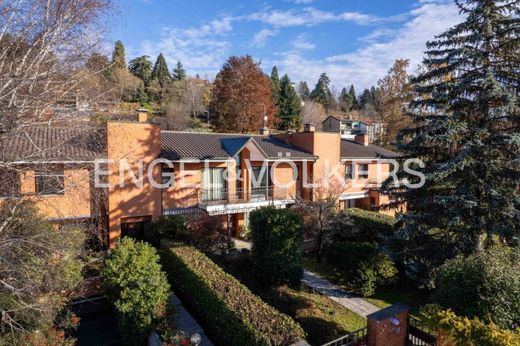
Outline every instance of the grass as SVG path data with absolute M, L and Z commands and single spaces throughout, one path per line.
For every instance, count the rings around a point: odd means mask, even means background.
M 378 288 L 373 296 L 364 299 L 378 307 L 383 308 L 387 307 L 396 303 L 402 303 L 410 307 L 410 311 L 413 315 L 417 315 L 421 307 L 428 302 L 428 292 L 417 289 L 404 279 L 399 279 L 397 282 L 391 285 Z M 315 257 L 305 257 L 303 260 L 303 265 L 305 269 L 313 272 L 345 289 L 349 289 L 348 285 L 341 278 L 340 274 L 335 272 L 325 261 L 317 263 Z
M 236 277 L 253 292 L 259 296 L 269 304 L 278 310 L 290 316 L 301 325 L 307 335 L 307 340 L 312 344 L 322 344 L 328 342 L 364 327 L 366 326 L 366 319 L 345 308 L 337 303 L 324 296 L 304 288 L 292 288 L 284 286 L 276 288 L 268 288 L 264 287 L 258 283 L 251 268 L 251 263 L 248 261 L 238 261 L 236 262 L 222 264 L 224 269 Z

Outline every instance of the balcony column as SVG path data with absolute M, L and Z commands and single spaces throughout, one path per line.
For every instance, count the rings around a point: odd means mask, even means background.
M 227 172 L 228 170 L 227 179 L 228 179 L 227 184 L 227 188 L 228 194 L 227 198 L 228 202 L 232 203 L 236 202 L 237 198 L 238 198 L 237 193 L 237 183 L 236 168 L 236 164 L 235 160 L 228 160 L 227 163 Z
M 242 151 L 241 168 L 242 181 L 241 183 L 243 196 L 240 196 L 245 200 L 249 200 L 251 196 L 250 197 L 251 177 L 251 172 L 248 168 L 246 162 L 250 162 L 248 163 L 251 164 L 250 159 L 250 154 L 249 150 L 246 148 Z

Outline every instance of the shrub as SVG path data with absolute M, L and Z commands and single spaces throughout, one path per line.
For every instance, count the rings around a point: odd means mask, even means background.
M 446 344 L 465 345 L 492 346 L 514 346 L 520 344 L 520 333 L 501 329 L 493 323 L 486 324 L 476 317 L 472 318 L 458 316 L 451 310 L 443 310 L 437 305 L 426 305 L 421 311 L 421 319 L 433 330 L 440 330 L 447 335 Z
M 363 296 L 369 296 L 374 294 L 377 286 L 386 284 L 394 278 L 397 272 L 393 262 L 386 254 L 380 252 L 376 243 L 358 242 L 340 242 L 332 245 L 327 254 L 327 262 L 342 274 L 346 280 L 352 287 L 353 291 Z
M 225 250 L 233 248 L 234 244 L 231 238 L 227 233 L 223 226 L 220 218 L 216 216 L 211 216 L 206 213 L 198 213 L 190 216 L 187 223 L 187 236 L 186 241 L 204 252 L 213 252 L 219 250 Z
M 255 270 L 262 282 L 270 284 L 278 284 L 283 283 L 298 284 L 303 276 L 303 270 L 301 260 L 302 255 L 303 233 L 303 222 L 302 218 L 291 210 L 283 209 L 277 209 L 273 207 L 265 207 L 253 211 L 250 216 L 250 222 L 252 234 L 252 241 L 253 245 L 251 254 Z
M 175 215 L 171 216 L 162 216 L 152 222 L 146 227 L 145 232 L 145 238 L 150 242 L 155 245 L 159 245 L 160 239 L 171 239 L 185 241 L 187 236 L 186 231 L 186 224 L 187 220 L 186 216 L 182 215 Z
M 237 346 L 252 345 L 282 345 L 291 344 L 303 339 L 304 333 L 300 326 L 289 317 L 279 312 L 264 302 L 236 279 L 218 266 L 202 253 L 194 248 L 186 245 L 173 244 L 169 242 L 163 242 L 161 252 L 164 265 L 170 277 L 172 283 L 180 292 L 184 301 L 195 311 L 206 332 L 222 345 Z
M 106 296 L 115 306 L 123 335 L 130 345 L 143 341 L 154 325 L 165 313 L 170 288 L 165 273 L 160 269 L 159 258 L 154 248 L 143 242 L 137 242 L 129 238 L 123 238 L 118 245 L 104 261 L 101 271 L 103 286 Z
M 346 212 L 352 220 L 358 231 L 358 235 L 362 237 L 361 239 L 353 239 L 351 240 L 372 241 L 380 241 L 385 238 L 390 238 L 393 234 L 396 221 L 394 217 L 380 213 L 356 208 L 351 208 L 346 210 Z
M 520 326 L 520 251 L 501 246 L 497 246 L 483 252 L 474 254 L 465 258 L 459 257 L 449 260 L 438 269 L 435 281 L 435 289 L 432 300 L 444 308 L 450 308 L 458 314 L 492 321 L 503 328 L 514 328 Z

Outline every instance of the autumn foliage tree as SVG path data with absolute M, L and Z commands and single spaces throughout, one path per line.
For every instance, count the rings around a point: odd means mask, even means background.
M 227 131 L 240 132 L 250 132 L 255 131 L 264 126 L 264 116 L 268 117 L 268 125 L 273 125 L 276 108 L 272 96 L 270 79 L 261 70 L 258 63 L 254 62 L 252 57 L 248 55 L 240 57 L 234 56 L 230 57 L 216 77 L 213 92 L 213 96 L 210 106 L 210 119 L 215 130 L 221 132 Z
M 396 60 L 386 76 L 378 82 L 378 87 L 377 92 L 381 108 L 380 115 L 386 126 L 385 137 L 384 139 L 387 144 L 395 143 L 399 130 L 412 126 L 412 119 L 409 115 L 405 113 L 405 107 L 412 101 L 414 93 L 412 84 L 410 83 L 407 71 L 409 64 L 409 60 L 405 59 Z

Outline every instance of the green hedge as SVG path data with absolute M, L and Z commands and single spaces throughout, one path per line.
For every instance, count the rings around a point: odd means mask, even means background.
M 367 235 L 366 241 L 375 241 L 382 237 L 388 237 L 393 235 L 396 221 L 394 217 L 380 213 L 356 208 L 350 208 L 345 210 L 361 233 Z
M 303 273 L 303 269 L 301 261 L 302 254 L 303 234 L 303 220 L 298 214 L 288 209 L 277 209 L 273 207 L 263 207 L 252 212 L 250 216 L 250 221 L 253 245 L 251 254 L 256 273 L 261 282 L 268 284 L 278 284 L 287 283 L 295 285 L 300 283 Z
M 171 280 L 172 285 L 182 294 L 183 299 L 191 308 L 195 310 L 206 332 L 220 345 L 252 346 L 257 345 L 289 345 L 303 339 L 304 333 L 300 326 L 288 316 L 281 313 L 264 302 L 236 279 L 218 266 L 202 253 L 194 248 L 189 246 L 163 241 L 161 255 L 164 266 Z

